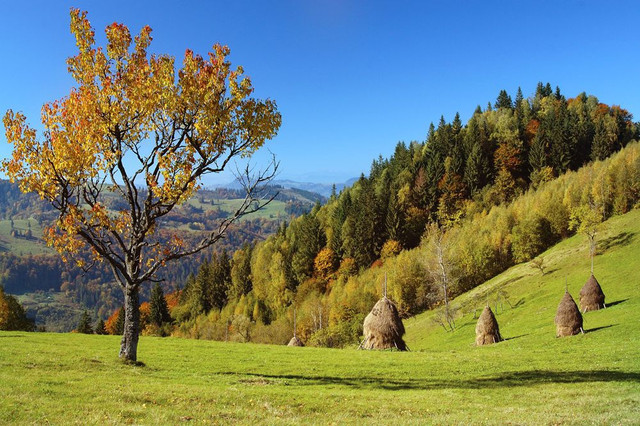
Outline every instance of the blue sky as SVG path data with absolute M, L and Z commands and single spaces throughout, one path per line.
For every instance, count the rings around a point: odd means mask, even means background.
M 24 1 L 3 2 L 0 17 L 0 115 L 10 108 L 24 112 L 32 125 L 38 125 L 42 103 L 65 96 L 73 83 L 66 70 L 65 59 L 75 53 L 74 39 L 69 30 L 69 8 L 75 6 L 87 11 L 101 43 L 105 26 L 115 21 L 126 24 L 134 34 L 146 23 L 153 28 L 152 52 L 176 55 L 179 63 L 187 47 L 204 55 L 216 41 L 230 46 L 232 64 L 242 65 L 256 87 L 256 96 L 276 99 L 284 121 L 278 136 L 266 145 L 281 161 L 280 178 L 320 182 L 338 182 L 367 173 L 373 158 L 390 156 L 398 141 L 424 140 L 430 122 L 437 122 L 442 114 L 449 122 L 458 110 L 465 123 L 477 105 L 486 106 L 504 88 L 513 96 L 520 85 L 526 97 L 532 94 L 538 81 L 549 82 L 570 98 L 583 91 L 597 96 L 602 102 L 622 105 L 640 121 L 640 6 L 637 2 L 609 1 L 356 1 L 320 0 L 262 1 Z M 11 154 L 3 132 L 0 136 L 0 159 Z M 231 180 L 227 175 L 208 180 L 209 184 Z M 255 160 L 260 164 L 267 157 L 259 152 Z

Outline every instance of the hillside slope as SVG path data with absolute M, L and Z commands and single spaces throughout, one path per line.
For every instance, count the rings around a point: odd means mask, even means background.
M 608 347 L 612 353 L 627 353 L 634 347 L 636 351 L 640 346 L 640 271 L 638 267 L 640 256 L 640 210 L 635 210 L 627 214 L 615 217 L 602 224 L 598 239 L 598 254 L 595 258 L 594 274 L 600 283 L 606 296 L 607 309 L 584 314 L 584 328 L 587 334 L 567 339 L 555 339 L 554 318 L 558 304 L 564 293 L 565 283 L 577 304 L 580 290 L 590 276 L 590 262 L 586 237 L 582 235 L 577 235 L 563 241 L 540 255 L 544 258 L 545 274 L 528 263 L 519 264 L 452 301 L 453 306 L 459 308 L 455 332 L 447 332 L 434 321 L 435 312 L 430 311 L 409 319 L 405 323 L 407 332 L 406 339 L 413 350 L 432 350 L 444 347 L 451 350 L 486 350 L 472 348 L 475 335 L 475 325 L 474 312 L 479 314 L 488 301 L 496 315 L 502 335 L 506 341 L 486 351 L 492 353 L 499 350 L 522 351 L 523 355 L 532 350 L 552 350 L 560 347 L 586 355 L 594 345 Z
M 423 314 L 405 322 L 410 352 L 345 350 L 231 343 L 172 338 L 141 337 L 140 354 L 146 367 L 126 365 L 117 360 L 119 336 L 0 332 L 3 343 L 0 358 L 0 423 L 124 423 L 151 424 L 184 422 L 296 424 L 303 423 L 331 424 L 636 424 L 640 415 L 640 314 L 640 271 L 637 266 L 640 255 L 640 210 L 607 221 L 601 235 L 600 254 L 596 259 L 596 274 L 607 296 L 608 309 L 585 314 L 585 334 L 557 340 L 552 320 L 567 278 L 569 289 L 575 297 L 588 275 L 589 265 L 584 237 L 571 237 L 543 254 L 549 265 L 546 276 L 522 263 L 455 300 L 454 304 L 483 307 L 488 291 L 491 302 L 498 287 L 510 295 L 497 316 L 505 342 L 483 347 L 473 347 L 475 322 L 471 312 L 458 319 L 456 332 L 446 333 L 431 321 L 432 313 Z

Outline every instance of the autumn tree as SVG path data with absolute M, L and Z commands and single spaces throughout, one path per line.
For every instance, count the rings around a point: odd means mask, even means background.
M 34 331 L 35 327 L 34 321 L 26 316 L 26 312 L 22 306 L 14 296 L 5 293 L 2 285 L 0 285 L 0 330 L 11 330 Z
M 598 207 L 594 202 L 590 201 L 588 205 L 582 205 L 572 210 L 569 223 L 569 228 L 574 229 L 578 232 L 584 234 L 587 238 L 589 242 L 589 252 L 591 263 L 591 272 L 593 275 L 594 269 L 594 257 L 596 253 L 597 243 L 597 235 L 599 226 L 603 219 L 603 215 L 598 211 Z
M 90 251 L 95 261 L 107 262 L 124 294 L 126 310 L 120 356 L 125 360 L 136 361 L 139 332 L 139 290 L 143 284 L 157 280 L 159 270 L 168 262 L 199 252 L 217 242 L 237 218 L 261 206 L 259 186 L 271 177 L 276 165 L 254 175 L 248 168 L 242 178 L 247 196 L 235 213 L 204 234 L 194 244 L 188 244 L 176 234 L 159 232 L 162 218 L 195 193 L 203 176 L 224 171 L 233 159 L 248 157 L 277 133 L 282 120 L 274 101 L 252 98 L 252 83 L 243 74 L 243 67 L 232 68 L 228 59 L 229 48 L 216 44 L 206 58 L 186 49 L 182 65 L 176 73 L 175 59 L 167 55 L 150 55 L 147 51 L 152 40 L 150 27 L 145 26 L 134 39 L 125 25 L 115 23 L 106 27 L 107 49 L 95 45 L 94 32 L 85 13 L 73 8 L 71 12 L 71 31 L 75 36 L 78 53 L 66 61 L 76 85 L 65 98 L 45 104 L 42 110 L 43 137 L 39 140 L 23 114 L 9 110 L 4 117 L 7 141 L 13 145 L 13 157 L 3 162 L 3 171 L 26 192 L 35 192 L 59 212 L 57 222 L 44 234 L 47 242 L 65 256 L 82 264 L 84 250 Z M 114 212 L 106 209 L 105 200 L 106 193 L 114 193 L 125 201 L 124 207 Z
M 444 306 L 444 311 L 442 316 L 439 320 L 440 324 L 448 331 L 455 331 L 455 309 L 451 306 L 450 301 L 453 288 L 456 282 L 456 275 L 454 262 L 452 254 L 453 240 L 450 232 L 434 223 L 429 226 L 426 232 L 426 237 L 427 257 L 425 261 L 426 268 L 436 284 L 442 290 L 442 299 Z

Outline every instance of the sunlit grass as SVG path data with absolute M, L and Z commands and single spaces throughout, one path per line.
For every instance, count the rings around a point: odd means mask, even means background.
M 10 252 L 21 255 L 32 254 L 50 254 L 54 252 L 51 248 L 47 247 L 42 240 L 42 229 L 35 219 L 30 218 L 28 219 L 15 219 L 13 222 L 14 229 L 22 233 L 26 233 L 30 228 L 32 233 L 32 238 L 28 239 L 19 237 L 15 237 L 11 235 L 12 228 L 11 225 L 11 220 L 0 220 L 0 252 Z
M 306 423 L 467 424 L 471 423 L 562 424 L 637 424 L 640 414 L 640 321 L 639 308 L 640 210 L 609 221 L 596 262 L 596 274 L 607 297 L 608 309 L 585 314 L 585 335 L 556 339 L 553 318 L 566 282 L 575 298 L 590 273 L 586 245 L 579 235 L 542 254 L 548 262 L 548 273 L 544 275 L 526 265 L 519 265 L 454 302 L 470 311 L 457 320 L 457 331 L 448 334 L 431 320 L 431 312 L 405 322 L 410 353 L 380 352 L 259 345 L 148 337 L 141 337 L 138 356 L 145 366 L 124 365 L 117 358 L 119 337 L 92 335 L 0 332 L 0 423 L 101 423 L 172 424 L 187 421 L 202 423 Z M 509 296 L 497 316 L 505 342 L 485 347 L 473 347 L 475 322 L 471 307 L 491 301 L 497 287 L 502 285 Z

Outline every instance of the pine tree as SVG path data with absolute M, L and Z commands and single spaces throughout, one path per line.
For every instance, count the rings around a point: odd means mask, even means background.
M 326 244 L 326 237 L 315 214 L 316 208 L 313 209 L 315 210 L 299 219 L 291 262 L 292 272 L 298 283 L 302 283 L 313 275 L 314 262 L 315 258 L 319 252 Z
M 124 306 L 119 309 L 117 318 L 114 329 L 115 335 L 118 335 L 123 334 L 124 330 L 125 315 L 125 311 Z
M 591 153 L 591 160 L 602 160 L 608 157 L 613 151 L 614 140 L 606 125 L 606 121 L 607 117 L 602 117 L 596 121 Z
M 521 104 L 524 99 L 522 91 L 520 85 L 517 90 L 517 93 L 515 99 L 515 105 L 516 107 Z
M 222 255 L 213 257 L 211 264 L 211 281 L 209 289 L 210 295 L 210 303 L 212 308 L 221 309 L 226 305 L 228 298 L 228 292 L 231 285 L 231 265 L 229 256 L 226 250 L 223 250 Z
M 93 334 L 93 330 L 91 324 L 91 318 L 87 310 L 85 309 L 82 314 L 76 331 L 79 333 L 88 334 Z
M 532 171 L 537 171 L 548 165 L 547 164 L 547 151 L 546 144 L 543 138 L 542 133 L 538 133 L 538 134 L 534 140 L 530 150 L 528 158 Z
M 479 143 L 473 145 L 471 153 L 467 159 L 464 176 L 464 182 L 472 194 L 474 194 L 485 186 L 487 182 L 487 177 L 485 172 L 488 168 L 488 160 L 483 156 L 482 149 Z
M 190 309 L 191 317 L 194 318 L 199 315 L 208 313 L 211 308 L 210 300 L 208 296 L 211 280 L 211 271 L 210 262 L 205 259 L 205 260 L 198 270 L 198 272 L 192 285 L 189 286 L 189 298 L 188 302 Z
M 242 248 L 236 251 L 233 256 L 231 272 L 231 288 L 229 292 L 229 298 L 238 299 L 250 292 L 253 286 L 251 274 L 251 258 L 253 250 L 253 246 L 247 243 L 245 243 Z
M 105 326 L 105 323 L 103 319 L 99 319 L 96 324 L 94 329 L 96 334 L 101 335 L 106 335 L 107 333 Z
M 385 229 L 389 239 L 400 241 L 402 239 L 401 235 L 402 231 L 402 213 L 398 203 L 396 191 L 391 189 L 388 201 L 387 214 L 385 218 Z
M 170 316 L 166 300 L 160 283 L 156 283 L 152 289 L 151 295 L 149 303 L 150 304 L 149 321 L 150 323 L 159 327 L 164 323 L 171 322 L 171 316 Z
M 495 107 L 497 110 L 501 108 L 512 109 L 513 109 L 513 103 L 511 98 L 506 91 L 507 90 L 501 90 L 499 94 L 495 103 Z

